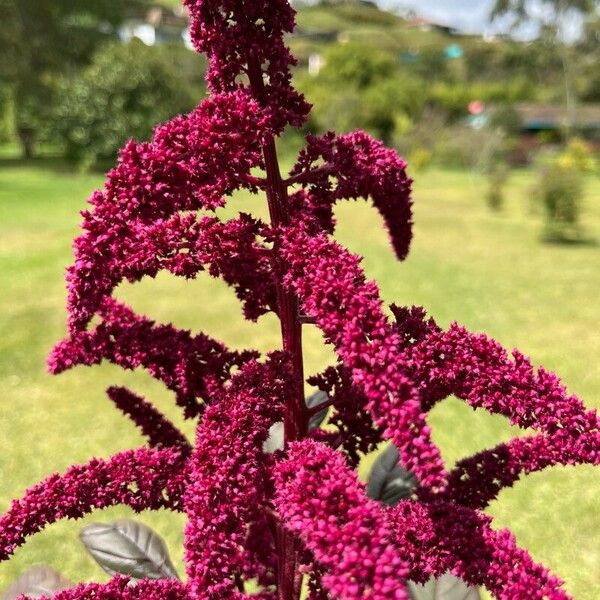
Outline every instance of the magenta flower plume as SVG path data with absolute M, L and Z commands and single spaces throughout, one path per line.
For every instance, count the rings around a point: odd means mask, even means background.
M 252 80 L 256 76 L 267 79 L 260 99 L 267 104 L 279 132 L 287 125 L 299 126 L 303 124 L 308 114 L 310 107 L 299 92 L 292 87 L 290 68 L 296 61 L 284 43 L 284 35 L 293 31 L 295 23 L 295 13 L 287 0 L 255 0 L 251 1 L 229 0 L 184 0 L 192 20 L 192 39 L 198 51 L 207 54 L 210 63 L 206 81 L 214 93 L 247 88 L 239 79 L 244 75 Z M 262 65 L 266 65 L 264 72 L 260 72 Z
M 367 409 L 368 399 L 360 388 L 353 382 L 350 370 L 341 365 L 334 367 L 329 367 L 323 372 L 310 378 L 308 382 L 327 394 L 334 409 L 328 420 L 329 424 L 335 426 L 336 430 L 333 441 L 343 449 L 349 462 L 356 467 L 360 463 L 361 456 L 376 450 L 382 438 L 382 430 L 375 425 L 372 416 Z M 323 431 L 319 429 L 318 434 L 323 435 Z
M 310 236 L 302 227 L 286 230 L 282 245 L 282 253 L 290 267 L 284 281 L 298 294 L 304 311 L 314 318 L 329 342 L 333 344 L 345 366 L 352 371 L 355 383 L 361 387 L 368 399 L 368 407 L 377 425 L 384 429 L 384 435 L 393 440 L 400 452 L 404 464 L 416 474 L 423 486 L 435 489 L 444 484 L 444 469 L 438 448 L 430 441 L 430 432 L 421 409 L 420 399 L 411 381 L 403 371 L 399 348 L 400 338 L 382 312 L 382 303 L 375 283 L 366 281 L 357 257 L 322 235 Z
M 344 458 L 333 450 L 309 439 L 291 445 L 287 459 L 276 466 L 275 474 L 275 506 L 285 525 L 299 537 L 326 571 L 322 581 L 333 597 L 342 600 L 368 599 L 373 600 L 404 600 L 408 598 L 405 586 L 405 579 L 408 572 L 407 565 L 389 542 L 390 533 L 382 517 L 382 507 L 365 496 L 363 485 L 358 482 L 356 474 L 345 463 Z
M 577 397 L 569 394 L 556 376 L 542 369 L 535 371 L 528 359 L 515 349 L 512 360 L 501 345 L 485 336 L 473 334 L 454 323 L 446 333 L 431 319 L 427 319 L 424 309 L 392 307 L 397 320 L 397 327 L 403 338 L 403 361 L 417 385 L 426 411 L 442 399 L 452 395 L 465 400 L 475 408 L 482 407 L 493 413 L 504 415 L 514 424 L 539 430 L 545 433 L 533 437 L 517 438 L 507 443 L 462 460 L 450 474 L 447 497 L 460 504 L 482 509 L 505 487 L 512 486 L 522 475 L 556 465 L 600 464 L 600 421 L 595 411 L 587 410 Z
M 561 589 L 562 582 L 532 560 L 528 553 L 517 546 L 513 537 L 507 530 L 495 531 L 490 528 L 491 518 L 469 508 L 443 503 L 422 504 L 404 500 L 396 507 L 388 511 L 387 518 L 395 545 L 410 562 L 410 577 L 417 581 L 424 581 L 431 575 L 439 575 L 450 570 L 471 585 L 483 585 L 497 598 L 504 600 L 524 599 L 541 600 L 565 600 L 570 597 Z
M 190 600 L 185 585 L 178 581 L 170 580 L 144 580 L 131 586 L 127 577 L 117 577 L 106 584 L 81 584 L 72 589 L 56 593 L 52 596 L 53 600 Z
M 309 137 L 287 179 L 282 178 L 275 140 L 287 126 L 302 126 L 311 108 L 292 84 L 290 67 L 296 63 L 284 42 L 294 26 L 294 11 L 286 0 L 187 0 L 194 46 L 207 55 L 209 96 L 193 111 L 157 127 L 150 141 L 127 143 L 102 190 L 93 193 L 74 247 L 75 261 L 68 271 L 68 337 L 55 346 L 47 362 L 51 373 L 107 361 L 126 369 L 142 369 L 172 392 L 185 417 L 195 419 L 196 437 L 193 443 L 152 404 L 125 388 L 110 387 L 108 397 L 147 439 L 147 446 L 73 467 L 32 487 L 0 517 L 0 560 L 6 559 L 31 535 L 61 518 L 77 518 L 104 507 L 123 505 L 136 511 L 165 509 L 185 513 L 185 581 L 131 581 L 118 575 L 106 584 L 82 584 L 53 596 L 59 600 L 299 600 L 306 589 L 309 600 L 407 600 L 407 584 L 451 571 L 470 585 L 486 587 L 495 597 L 507 600 L 567 599 L 561 581 L 531 559 L 508 531 L 496 531 L 481 509 L 523 475 L 555 465 L 600 464 L 600 420 L 551 373 L 534 367 L 518 350 L 510 354 L 495 341 L 454 324 L 444 331 L 420 308 L 391 307 L 395 320 L 387 317 L 376 283 L 367 280 L 357 257 L 334 241 L 334 206 L 340 200 L 368 199 L 381 214 L 397 259 L 405 259 L 412 239 L 411 183 L 403 158 L 364 132 Z M 220 278 L 233 289 L 248 321 L 269 313 L 281 323 L 281 345 L 263 357 L 255 350 L 232 349 L 203 333 L 193 333 L 143 317 L 114 298 L 119 285 L 156 277 L 162 270 L 189 280 L 203 273 Z M 426 420 L 433 405 L 452 395 L 536 432 L 463 459 L 448 474 Z M 387 439 L 396 446 L 403 471 L 419 481 L 416 493 L 392 507 L 367 497 L 355 471 L 361 459 Z M 337 354 L 337 362 L 305 379 L 302 336 L 304 325 L 316 325 Z M 243 212 L 225 221 L 217 210 L 238 190 L 266 195 L 269 223 Z M 306 381 L 322 392 L 304 398 Z
M 196 224 L 193 216 L 180 216 L 177 211 L 213 209 L 223 204 L 223 197 L 242 187 L 256 188 L 249 170 L 261 164 L 260 144 L 269 131 L 268 119 L 256 101 L 240 91 L 207 98 L 195 111 L 184 117 L 178 117 L 156 129 L 152 142 L 139 144 L 130 142 L 121 153 L 119 165 L 109 173 L 105 189 L 97 192 L 89 199 L 94 211 L 83 212 L 83 234 L 74 243 L 76 261 L 68 272 L 70 322 L 71 332 L 79 331 L 88 323 L 101 303 L 124 278 L 134 281 L 145 275 L 155 276 L 163 260 L 168 257 L 171 269 L 189 275 L 185 267 L 172 256 L 183 251 L 188 243 L 194 244 L 202 230 L 202 223 Z
M 581 464 L 600 465 L 600 431 L 596 430 L 572 436 L 567 432 L 559 431 L 551 435 L 540 434 L 522 438 L 516 438 L 492 449 L 481 452 L 458 462 L 456 466 L 449 474 L 449 484 L 444 496 L 458 504 L 483 509 L 494 499 L 503 488 L 510 487 L 523 476 L 556 465 L 572 466 Z
M 237 598 L 240 590 L 236 589 L 235 576 L 240 574 L 243 568 L 245 539 L 248 525 L 260 517 L 261 506 L 265 508 L 267 483 L 265 456 L 262 448 L 272 424 L 281 418 L 283 401 L 289 389 L 289 365 L 284 357 L 275 354 L 266 364 L 249 363 L 232 379 L 231 384 L 219 400 L 209 407 L 198 427 L 196 445 L 190 461 L 190 484 L 185 497 L 185 509 L 189 519 L 186 531 L 185 548 L 191 592 L 194 598 Z
M 176 394 L 177 404 L 183 408 L 186 416 L 194 418 L 201 410 L 200 400 L 209 401 L 212 395 L 217 392 L 228 379 L 233 368 L 238 367 L 258 354 L 250 351 L 240 353 L 229 351 L 224 345 L 201 333 L 194 337 L 189 331 L 179 330 L 170 325 L 158 325 L 150 319 L 139 316 L 126 306 L 109 298 L 98 311 L 103 320 L 94 330 L 76 333 L 55 347 L 48 360 L 49 368 L 52 373 L 59 373 L 76 365 L 95 365 L 107 360 L 128 370 L 142 367 Z
M 176 447 L 184 454 L 188 454 L 192 451 L 188 441 L 180 430 L 151 404 L 124 387 L 111 387 L 106 391 L 109 397 L 118 409 L 128 416 L 147 438 L 150 447 Z
M 412 237 L 412 202 L 410 197 L 412 181 L 406 174 L 407 163 L 393 150 L 385 147 L 383 143 L 360 131 L 338 136 L 330 133 L 320 138 L 309 136 L 307 146 L 300 154 L 298 161 L 291 172 L 291 180 L 305 186 L 294 200 L 299 204 L 299 213 L 317 218 L 322 228 L 329 233 L 334 233 L 333 205 L 336 201 L 344 199 L 371 198 L 374 205 L 383 217 L 390 236 L 395 253 L 399 260 L 403 260 L 407 255 Z
M 491 412 L 506 416 L 514 424 L 524 428 L 530 427 L 551 434 L 560 429 L 576 434 L 598 428 L 598 417 L 594 411 L 586 411 L 580 399 L 567 393 L 557 376 L 542 369 L 535 371 L 529 360 L 515 349 L 512 360 L 500 344 L 484 335 L 473 334 L 454 323 L 446 333 L 431 320 L 413 338 L 413 343 L 407 344 L 403 361 L 411 372 L 414 381 L 418 383 L 420 394 L 427 409 L 440 400 L 453 394 L 466 401 L 475 408 L 482 407 Z M 407 327 L 401 322 L 407 316 L 407 311 L 395 308 L 400 330 L 404 333 Z M 408 315 L 413 321 L 413 330 L 415 313 Z
M 137 512 L 144 510 L 166 508 L 173 510 L 181 510 L 183 492 L 186 480 L 185 461 L 180 452 L 172 449 L 141 449 L 120 453 L 107 460 L 94 459 L 85 465 L 72 466 L 62 475 L 54 474 L 44 481 L 29 489 L 21 499 L 13 501 L 9 509 L 0 519 L 0 560 L 6 559 L 16 548 L 24 543 L 25 538 L 40 531 L 47 525 L 64 518 L 80 518 L 94 510 L 122 504 L 128 506 Z

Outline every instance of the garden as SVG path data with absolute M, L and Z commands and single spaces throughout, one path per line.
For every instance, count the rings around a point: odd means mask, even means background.
M 315 107 L 311 115 L 285 76 L 288 62 L 279 36 L 288 23 L 287 2 L 268 1 L 276 17 L 236 13 L 236 3 L 187 2 L 196 19 L 191 38 L 212 59 L 207 98 L 192 116 L 156 129 L 150 147 L 129 146 L 109 179 L 113 196 L 97 196 L 81 238 L 81 214 L 91 193 L 105 184 L 101 173 L 128 136 L 150 140 L 153 125 L 189 109 L 206 93 L 196 73 L 207 65 L 186 50 L 107 43 L 76 77 L 62 73 L 50 86 L 58 101 L 47 116 L 32 108 L 36 143 L 20 158 L 17 106 L 9 101 L 0 164 L 0 380 L 4 394 L 0 409 L 0 549 L 7 561 L 0 563 L 0 593 L 35 565 L 46 564 L 70 582 L 112 582 L 58 593 L 57 598 L 279 598 L 404 598 L 404 580 L 423 581 L 450 571 L 471 586 L 457 593 L 506 598 L 595 598 L 600 587 L 598 424 L 558 383 L 467 332 L 483 332 L 509 351 L 515 347 L 553 373 L 592 410 L 600 408 L 600 344 L 597 294 L 600 286 L 600 189 L 593 144 L 576 133 L 543 145 L 525 165 L 511 162 L 519 136 L 511 110 L 483 132 L 465 128 L 453 114 L 482 82 L 459 85 L 461 67 L 452 63 L 428 99 L 416 75 L 407 87 L 383 48 L 370 49 L 373 28 L 392 27 L 386 12 L 365 21 L 362 7 L 309 6 L 299 12 L 299 24 L 324 23 L 332 30 L 358 14 L 364 26 L 359 40 L 326 48 L 325 69 L 314 77 L 300 68 L 295 79 Z M 175 571 L 189 583 L 150 580 L 127 587 L 127 579 L 108 577 L 106 559 L 85 553 L 81 528 L 125 518 L 146 524 L 165 540 Z M 362 486 L 391 438 L 416 484 L 389 509 Z M 521 455 L 523 466 L 492 464 L 461 474 L 460 460 L 525 435 L 541 443 Z M 290 174 L 305 134 L 321 136 L 329 125 L 344 131 L 361 127 L 409 156 L 407 174 L 414 179 L 411 208 L 404 162 L 369 136 L 314 137 Z M 122 462 L 111 471 L 94 465 L 72 479 L 49 481 L 17 506 L 10 503 L 36 483 L 95 457 L 109 465 L 114 455 Z M 255 33 L 259 56 L 240 62 L 245 37 L 229 35 L 233 18 Z M 285 203 L 278 194 L 272 141 L 288 124 L 302 126 L 277 141 L 283 180 L 291 191 Z M 322 389 L 326 418 L 310 431 L 309 418 L 320 414 L 296 402 Z M 290 46 L 301 58 L 315 53 L 315 37 L 291 37 Z M 430 523 L 439 540 L 416 543 L 409 532 Z M 435 326 L 418 313 L 391 312 L 388 305 L 425 307 Z M 238 67 L 249 77 L 241 92 L 228 89 Z M 298 351 L 307 378 L 334 366 L 335 373 L 298 382 Z M 427 410 L 402 399 L 414 383 Z M 73 262 L 75 251 L 66 316 L 64 268 Z M 281 442 L 264 451 L 278 422 L 283 422 Z M 422 116 L 440 124 L 440 136 L 427 135 Z M 148 59 L 152 77 L 128 75 Z M 223 343 L 226 350 L 200 339 L 200 332 Z M 122 121 L 101 118 L 108 105 Z M 192 211 L 215 216 L 218 221 L 191 218 Z M 211 139 L 220 150 L 212 155 L 202 140 Z M 141 396 L 165 414 L 157 419 Z M 252 60 L 269 75 L 252 75 Z M 582 86 L 577 93 L 590 99 L 594 91 Z M 511 530 L 511 542 L 492 532 Z M 488 537 L 484 512 L 494 518 Z M 312 525 L 328 518 L 329 530 Z M 122 313 L 117 300 L 136 311 Z M 215 42 L 213 26 L 226 42 Z M 283 346 L 289 355 L 269 354 Z

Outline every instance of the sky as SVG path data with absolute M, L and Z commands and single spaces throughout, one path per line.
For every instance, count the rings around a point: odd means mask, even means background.
M 413 9 L 416 13 L 462 29 L 477 31 L 482 31 L 489 27 L 487 20 L 494 0 L 379 0 L 379 4 L 383 7 L 391 9 L 398 7 Z
M 393 10 L 398 8 L 411 9 L 420 16 L 428 17 L 441 23 L 450 25 L 467 32 L 487 33 L 507 33 L 510 29 L 508 20 L 500 20 L 492 24 L 489 23 L 489 15 L 495 0 L 377 0 L 379 5 L 383 8 Z M 535 38 L 536 28 L 534 24 L 525 24 L 516 32 L 516 36 L 522 38 Z M 581 24 L 577 18 L 573 23 L 565 23 L 565 35 L 567 39 L 576 36 Z M 533 1 L 531 5 L 532 10 L 543 14 L 546 9 L 540 6 L 540 2 Z

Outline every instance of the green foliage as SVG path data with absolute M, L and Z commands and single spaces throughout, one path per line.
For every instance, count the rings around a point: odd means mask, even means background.
M 538 171 L 537 191 L 536 196 L 542 207 L 545 218 L 545 227 L 543 237 L 545 241 L 560 243 L 576 242 L 582 240 L 582 231 L 580 223 L 584 186 L 581 173 L 574 169 L 563 166 L 555 159 L 543 164 Z
M 99 44 L 109 38 L 127 10 L 136 5 L 145 4 L 144 0 L 12 0 L 0 0 L 0 80 L 13 89 L 16 127 L 23 142 L 25 153 L 33 151 L 33 144 L 47 116 L 47 110 L 52 102 L 54 85 L 57 75 L 70 73 L 88 61 Z
M 508 174 L 508 170 L 505 164 L 497 162 L 488 170 L 487 179 L 486 201 L 490 210 L 494 212 L 498 212 L 502 210 L 504 203 L 504 189 L 506 185 L 506 181 Z
M 135 40 L 129 44 L 112 43 L 99 50 L 90 65 L 79 76 L 63 81 L 59 91 L 60 100 L 57 104 L 52 117 L 52 124 L 58 140 L 65 149 L 67 158 L 84 166 L 102 164 L 106 161 L 113 161 L 118 150 L 130 136 L 138 140 L 148 139 L 155 124 L 194 107 L 201 92 L 200 86 L 184 78 L 179 67 L 173 65 L 174 60 L 195 65 L 200 74 L 200 64 L 194 54 L 180 47 L 148 47 Z
M 496 0 L 491 13 L 491 17 L 495 18 L 507 15 L 513 15 L 519 22 L 531 17 L 532 15 L 539 14 L 539 5 L 541 4 L 547 7 L 555 13 L 559 14 L 563 14 L 567 11 L 574 11 L 586 13 L 591 11 L 598 6 L 597 0 L 539 0 L 535 1 L 527 0 Z
M 584 195 L 585 191 L 585 174 L 595 170 L 595 163 L 593 155 L 587 144 L 579 138 L 573 138 L 559 155 L 548 158 L 541 157 L 538 169 L 538 176 L 537 187 L 535 196 L 541 205 L 545 216 L 545 223 L 544 237 L 546 241 L 562 243 L 585 241 L 581 221 Z
M 326 62 L 322 75 L 325 80 L 333 82 L 353 85 L 359 89 L 363 89 L 389 79 L 394 75 L 397 63 L 390 54 L 368 45 L 356 42 L 351 42 L 332 46 L 325 55 Z
M 405 131 L 415 119 L 419 119 L 425 103 L 426 93 L 425 83 L 408 75 L 391 54 L 361 43 L 351 42 L 332 47 L 324 54 L 325 66 L 317 77 L 300 79 L 299 83 L 315 106 L 311 119 L 310 128 L 319 133 L 331 128 L 341 132 L 359 128 L 364 129 L 388 143 L 397 135 Z
M 558 158 L 558 163 L 560 167 L 573 170 L 579 173 L 593 172 L 596 168 L 596 163 L 593 152 L 588 144 L 581 138 L 575 137 L 570 139 L 566 147 Z
M 500 104 L 491 116 L 491 126 L 499 129 L 507 135 L 515 135 L 519 133 L 522 127 L 522 119 L 520 115 L 512 104 Z
M 13 105 L 11 92 L 8 86 L 0 84 L 0 143 L 5 143 L 10 139 L 12 131 L 12 121 Z
M 409 158 L 416 157 L 422 168 L 431 164 L 450 168 L 476 170 L 484 173 L 488 172 L 492 164 L 504 159 L 504 150 L 505 138 L 501 131 L 490 128 L 474 129 L 464 125 L 448 125 L 443 116 L 438 112 L 429 110 L 425 113 L 421 122 L 417 123 L 405 133 L 395 138 L 394 143 L 401 153 Z

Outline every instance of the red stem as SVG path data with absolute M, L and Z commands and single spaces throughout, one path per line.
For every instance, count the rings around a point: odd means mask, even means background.
M 307 414 L 309 418 L 319 413 L 323 410 L 330 407 L 334 405 L 334 400 L 330 399 L 326 401 L 307 410 Z
M 293 441 L 305 437 L 308 430 L 308 416 L 304 396 L 304 385 L 302 339 L 302 324 L 299 319 L 298 300 L 295 295 L 284 288 L 281 280 L 277 278 L 276 287 L 283 348 L 291 357 L 295 387 L 284 408 L 284 437 L 286 445 Z M 290 221 L 288 196 L 286 186 L 281 176 L 274 137 L 272 135 L 265 143 L 263 148 L 266 176 L 266 193 L 272 226 L 288 225 Z M 295 537 L 279 525 L 277 535 L 278 561 L 278 592 L 279 600 L 297 600 L 299 596 L 296 568 L 297 543 Z M 253 93 L 259 102 L 265 103 L 265 88 L 262 68 L 256 57 L 250 55 L 248 62 L 248 75 Z M 273 250 L 277 274 L 283 272 L 278 243 Z
M 286 179 L 283 183 L 288 187 L 297 184 L 305 184 L 313 182 L 320 179 L 324 175 L 330 175 L 333 171 L 333 166 L 328 163 L 308 171 L 303 171 Z

